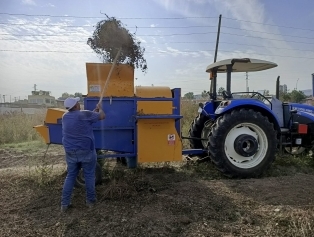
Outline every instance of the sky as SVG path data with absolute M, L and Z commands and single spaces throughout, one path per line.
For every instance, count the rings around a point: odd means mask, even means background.
M 7 101 L 15 98 L 26 99 L 37 84 L 35 89 L 49 91 L 57 98 L 64 92 L 72 93 L 79 92 L 87 95 L 86 62 L 103 62 L 87 44 L 87 39 L 92 36 L 96 23 L 107 18 L 104 13 L 121 21 L 128 30 L 136 36 L 145 50 L 144 57 L 147 61 L 148 70 L 145 74 L 139 69 L 135 69 L 135 85 L 148 86 L 168 86 L 172 88 L 181 88 L 183 94 L 190 92 L 197 94 L 209 89 L 210 83 L 206 67 L 214 61 L 219 16 L 222 15 L 217 57 L 217 61 L 232 58 L 253 58 L 270 61 L 279 65 L 275 68 L 247 74 L 250 91 L 265 90 L 275 93 L 276 78 L 280 75 L 280 84 L 286 84 L 290 91 L 296 88 L 300 90 L 311 89 L 314 60 L 314 0 L 308 0 L 223 0 L 124 0 L 106 1 L 94 0 L 86 1 L 70 0 L 64 1 L 42 0 L 0 0 L 0 97 L 2 102 L 4 94 Z M 246 90 L 246 73 L 233 73 L 231 88 L 233 92 Z M 226 74 L 219 74 L 217 85 L 226 88 Z

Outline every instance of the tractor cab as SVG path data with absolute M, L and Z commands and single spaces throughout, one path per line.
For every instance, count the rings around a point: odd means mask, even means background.
M 221 93 L 224 99 L 233 99 L 233 93 L 231 93 L 231 72 L 253 72 L 265 70 L 277 67 L 277 64 L 275 63 L 263 60 L 246 58 L 234 58 L 232 59 L 228 59 L 216 62 L 207 66 L 206 70 L 210 75 L 211 84 L 210 95 L 211 100 L 217 100 L 217 73 L 226 73 L 226 90 Z M 259 92 L 255 92 L 253 96 L 258 96 Z M 245 93 L 244 91 L 240 93 Z

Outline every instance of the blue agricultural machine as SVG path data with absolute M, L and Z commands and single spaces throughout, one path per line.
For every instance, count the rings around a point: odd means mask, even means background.
M 278 98 L 268 98 L 257 92 L 249 92 L 231 93 L 231 72 L 251 72 L 269 69 L 278 66 L 274 63 L 261 60 L 244 58 L 240 59 L 234 58 L 220 61 L 207 66 L 206 72 L 210 75 L 211 84 L 210 89 L 210 100 L 204 104 L 200 104 L 199 113 L 192 123 L 187 137 L 181 135 L 181 88 L 175 88 L 152 86 L 134 86 L 134 70 L 131 66 L 122 64 L 115 67 L 102 101 L 102 105 L 107 118 L 94 124 L 94 133 L 99 159 L 113 157 L 124 161 L 129 168 L 135 168 L 140 163 L 151 162 L 182 161 L 183 155 L 196 156 L 200 158 L 208 157 L 225 176 L 242 178 L 257 177 L 267 170 L 274 160 L 278 150 L 289 150 L 293 148 L 307 148 L 312 149 L 314 138 L 314 107 L 292 103 L 282 103 Z M 93 110 L 98 102 L 103 87 L 106 83 L 106 78 L 112 64 L 96 63 L 86 63 L 87 84 L 88 92 L 84 99 L 83 105 L 85 110 Z M 62 144 L 62 114 L 68 112 L 63 109 L 49 108 L 43 125 L 34 126 L 48 144 Z M 218 73 L 226 73 L 227 77 L 226 90 L 222 92 L 222 98 L 217 97 L 217 77 Z M 182 139 L 190 139 L 190 149 L 182 149 Z M 99 183 L 101 167 L 97 165 L 96 182 Z
M 194 149 L 203 149 L 207 151 L 200 156 L 209 156 L 211 160 L 220 171 L 227 176 L 244 178 L 249 177 L 256 177 L 262 174 L 274 162 L 277 151 L 295 154 L 301 153 L 306 150 L 313 150 L 314 142 L 314 107 L 309 105 L 293 103 L 284 103 L 279 100 L 279 77 L 277 78 L 276 89 L 276 97 L 271 97 L 263 95 L 257 92 L 241 92 L 231 93 L 231 76 L 232 72 L 251 72 L 264 70 L 276 67 L 277 64 L 270 62 L 261 60 L 245 58 L 239 59 L 230 59 L 224 60 L 211 64 L 206 68 L 206 72 L 210 73 L 211 85 L 210 96 L 210 100 L 204 104 L 200 104 L 200 113 L 194 120 L 189 131 L 189 137 L 195 139 L 190 139 L 190 146 Z M 217 73 L 226 73 L 226 90 L 222 92 L 222 99 L 217 99 Z

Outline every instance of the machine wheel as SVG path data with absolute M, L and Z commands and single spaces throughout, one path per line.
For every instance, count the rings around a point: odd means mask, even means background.
M 278 141 L 276 132 L 272 123 L 264 116 L 262 114 L 251 109 L 246 109 L 242 108 L 225 114 L 218 118 L 212 128 L 212 131 L 209 135 L 209 150 L 211 157 L 211 159 L 218 169 L 225 175 L 229 177 L 240 178 L 246 178 L 257 177 L 263 173 L 272 163 L 275 159 L 275 155 Z
M 303 154 L 308 150 L 304 147 L 292 147 L 292 150 L 290 150 L 290 146 L 286 146 L 285 148 L 284 146 L 284 151 L 289 154 L 292 155 L 298 156 Z
M 124 166 L 127 166 L 127 158 L 125 157 L 117 157 L 116 162 Z
M 203 138 L 207 138 L 208 135 L 210 131 L 208 126 L 209 126 L 208 122 L 206 122 L 210 120 L 207 117 L 202 114 L 199 114 L 193 121 L 189 130 L 189 137 Z M 203 149 L 207 147 L 207 141 L 197 140 L 189 140 L 191 149 Z M 206 154 L 202 155 L 205 156 Z
M 95 174 L 95 185 L 97 185 L 101 183 L 102 177 L 102 169 L 99 163 L 97 161 L 96 165 Z M 82 169 L 80 169 L 78 176 L 77 175 L 75 186 L 80 188 L 85 187 L 85 183 L 84 174 Z

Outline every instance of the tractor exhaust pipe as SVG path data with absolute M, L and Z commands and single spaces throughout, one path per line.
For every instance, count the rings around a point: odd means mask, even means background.
M 278 76 L 276 82 L 276 99 L 280 100 L 279 99 L 279 93 L 280 79 L 279 81 L 280 77 L 281 76 Z

